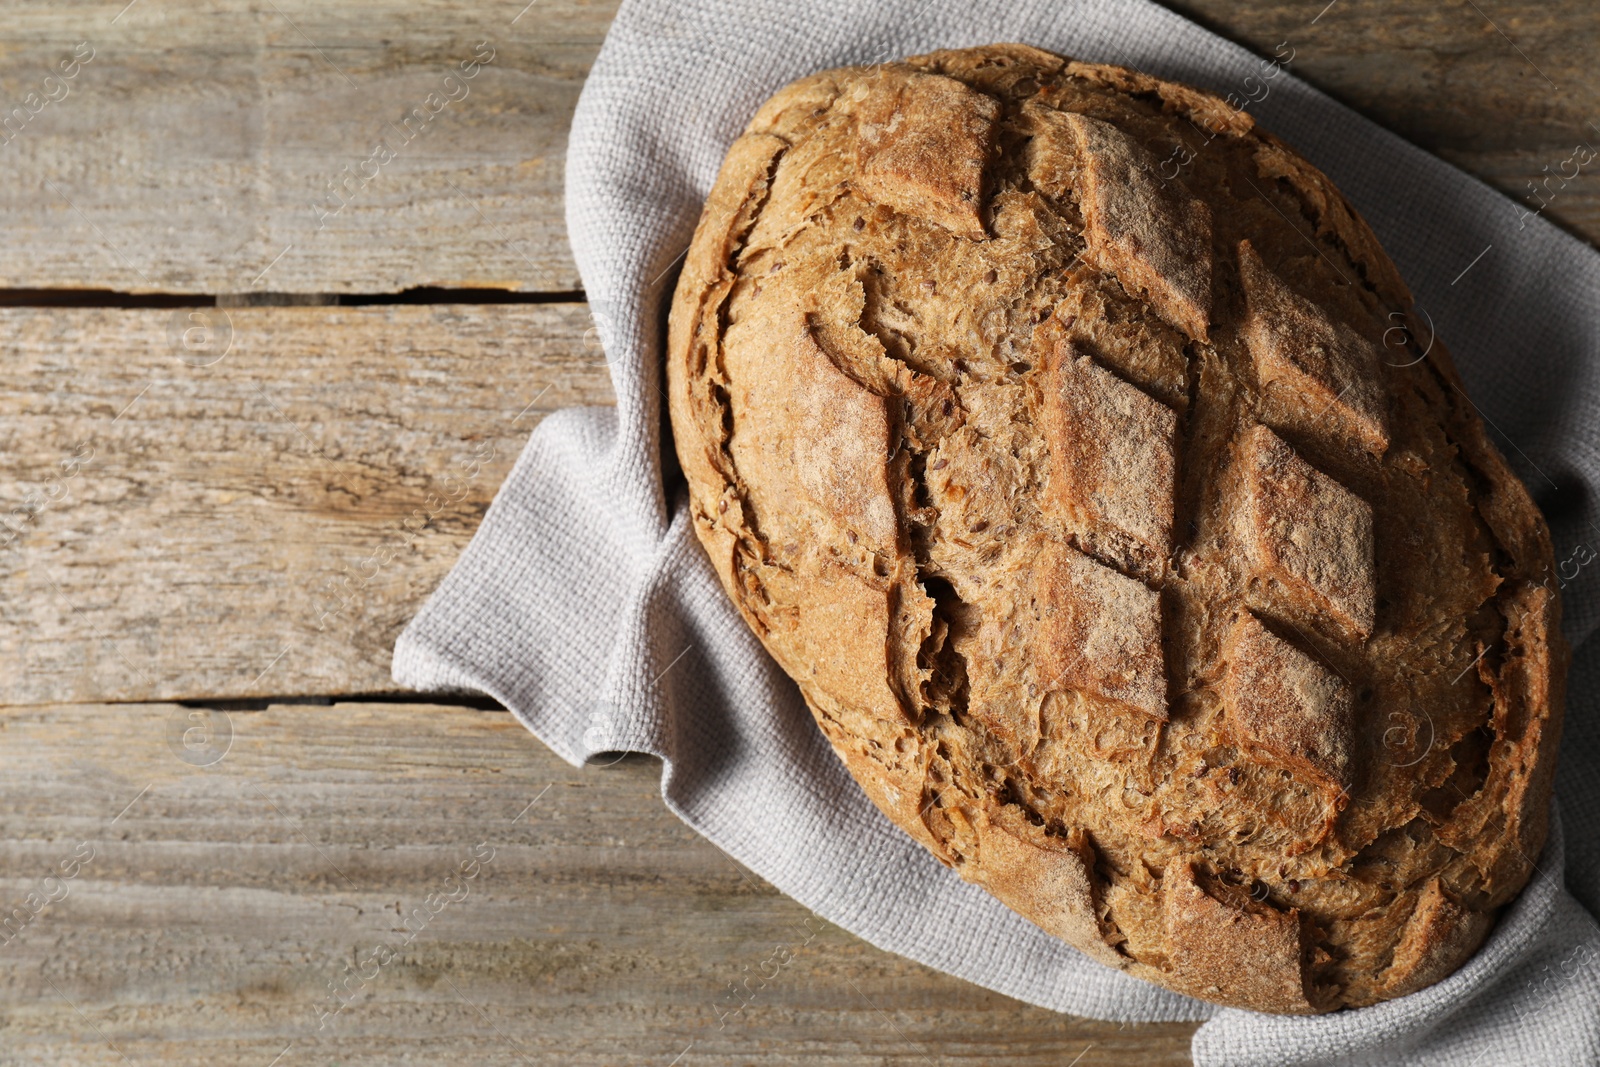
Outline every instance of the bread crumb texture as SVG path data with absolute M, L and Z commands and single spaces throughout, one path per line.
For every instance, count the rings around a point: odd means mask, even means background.
M 821 729 L 872 801 L 938 858 L 1044 929 L 1112 967 L 1214 1003 L 1280 1013 L 1315 1013 L 1397 997 L 1445 977 L 1469 956 L 1529 876 L 1544 840 L 1566 665 L 1545 522 L 1485 434 L 1441 343 L 1414 329 L 1407 290 L 1366 225 L 1320 172 L 1217 98 L 1125 69 L 1076 63 L 1026 46 L 998 45 L 815 74 L 778 92 L 731 148 L 688 252 L 671 313 L 668 363 L 671 418 L 697 530 L 733 602 L 803 693 Z

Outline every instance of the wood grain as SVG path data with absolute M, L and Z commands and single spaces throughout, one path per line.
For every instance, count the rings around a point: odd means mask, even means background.
M 453 0 L 316 6 L 303 0 L 216 0 L 200 10 L 156 0 L 141 0 L 117 18 L 121 3 L 10 3 L 0 62 L 0 105 L 10 110 L 41 89 L 44 76 L 85 40 L 94 51 L 59 102 L 46 104 L 0 147 L 0 288 L 99 288 L 135 292 L 379 293 L 419 286 L 496 287 L 534 292 L 571 291 L 580 286 L 565 240 L 561 193 L 563 157 L 572 108 L 616 4 L 611 0 L 497 0 L 468 8 Z M 1600 41 L 1600 8 L 1584 0 L 1417 4 L 1394 1 L 1180 0 L 1175 9 L 1266 55 L 1284 41 L 1295 49 L 1294 71 L 1391 129 L 1484 179 L 1579 235 L 1600 243 L 1600 162 L 1535 194 L 1528 186 L 1558 171 L 1580 141 L 1600 147 L 1600 86 L 1588 68 Z M 495 55 L 418 134 L 401 145 L 394 124 L 425 100 L 483 41 Z M 331 209 L 330 182 L 349 205 L 329 219 L 317 212 Z M 387 138 L 395 159 L 370 163 L 377 141 Z
M 342 704 L 221 713 L 157 704 L 13 709 L 0 714 L 0 903 L 13 926 L 0 936 L 0 1041 L 7 1064 L 267 1065 L 287 1047 L 279 1065 L 427 1063 L 602 1065 L 682 1065 L 915 1064 L 1183 1064 L 1191 1024 L 1121 1027 L 1038 1010 L 875 949 L 806 911 L 692 833 L 660 805 L 658 763 L 640 757 L 608 768 L 571 769 L 534 742 L 508 714 L 429 705 Z M 738 1014 L 729 987 L 763 971 L 772 977 Z M 55 902 L 32 910 L 29 893 Z
M 93 57 L 65 82 L 65 96 L 15 123 L 14 137 L 0 146 L 0 288 L 103 288 L 124 291 L 385 293 L 420 285 L 571 292 L 581 287 L 565 239 L 562 213 L 562 161 L 576 95 L 616 6 L 614 0 L 491 0 L 470 6 L 452 0 L 317 5 L 306 0 L 216 0 L 201 6 L 142 0 L 118 15 L 124 2 L 8 3 L 0 65 L 0 105 L 7 111 L 25 104 L 28 93 L 64 92 L 43 80 L 86 41 Z M 460 71 L 482 41 L 491 57 L 469 80 Z M 394 157 L 373 157 L 380 140 Z M 405 118 L 425 106 L 428 120 Z
M 456 559 L 536 422 L 550 409 L 611 402 L 609 380 L 582 304 L 296 307 L 172 310 L 0 308 L 0 652 L 0 704 L 392 691 L 388 662 L 394 637 Z

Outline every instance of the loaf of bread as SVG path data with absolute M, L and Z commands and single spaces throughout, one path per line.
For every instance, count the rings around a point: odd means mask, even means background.
M 1412 313 L 1408 291 L 1369 228 L 1320 171 L 1219 98 L 1122 68 L 1076 63 L 1026 46 L 998 45 L 815 74 L 778 92 L 730 149 L 689 250 L 672 307 L 667 357 L 672 426 L 699 536 L 737 609 L 801 690 L 828 740 L 874 804 L 939 859 L 1045 930 L 1112 967 L 1214 1003 L 1279 1013 L 1314 1013 L 1401 996 L 1445 977 L 1469 957 L 1528 876 L 1545 840 L 1565 668 L 1548 528 L 1490 440 L 1442 345 Z

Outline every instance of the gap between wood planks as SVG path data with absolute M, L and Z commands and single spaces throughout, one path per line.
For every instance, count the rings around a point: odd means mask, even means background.
M 490 712 L 509 712 L 507 708 L 492 697 L 460 693 L 431 694 L 408 691 L 386 691 L 330 695 L 271 696 L 255 698 L 198 698 L 173 700 L 169 702 L 183 707 L 231 712 L 246 712 L 263 711 L 275 706 L 331 706 L 336 704 L 393 705 L 425 703 Z M 147 705 L 149 701 L 104 701 L 106 705 L 125 704 Z
M 509 290 L 430 287 L 415 287 L 394 293 L 340 294 L 267 292 L 230 294 L 186 293 L 134 293 L 94 289 L 0 289 L 0 307 L 120 308 L 243 307 L 357 306 L 444 304 L 448 305 L 586 303 L 586 294 L 580 290 L 560 292 L 518 292 Z

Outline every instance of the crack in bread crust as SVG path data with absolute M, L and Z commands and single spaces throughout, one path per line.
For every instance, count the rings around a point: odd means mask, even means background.
M 1566 665 L 1545 522 L 1486 436 L 1440 343 L 1426 352 L 1399 330 L 1411 298 L 1368 227 L 1319 171 L 1216 97 L 1120 68 L 1077 63 L 1020 45 L 994 45 L 812 75 L 775 95 L 731 150 L 685 262 L 668 330 L 668 400 L 698 533 L 732 599 L 805 696 L 823 732 L 871 800 L 934 855 L 1045 929 L 1113 967 L 1217 1003 L 1296 1014 L 1369 1004 L 1419 989 L 1458 968 L 1527 879 L 1544 840 Z

